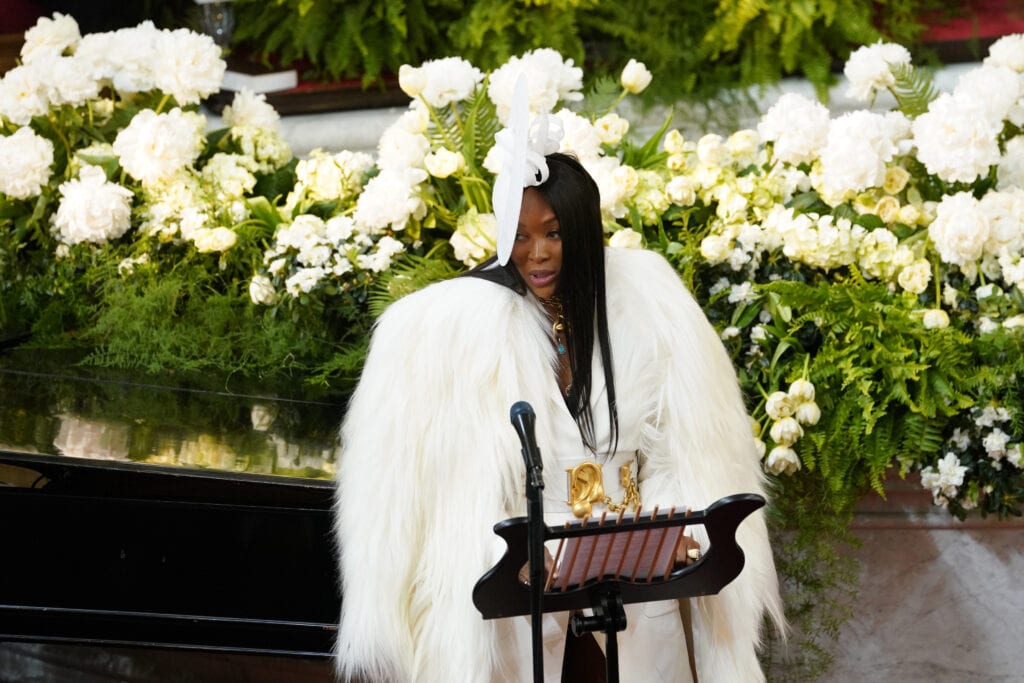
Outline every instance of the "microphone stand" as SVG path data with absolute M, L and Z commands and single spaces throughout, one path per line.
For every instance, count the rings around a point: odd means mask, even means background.
M 528 549 L 533 665 L 533 679 L 535 683 L 542 683 L 544 679 L 542 632 L 542 600 L 544 585 L 544 546 L 545 530 L 542 497 L 543 485 L 541 453 L 536 444 L 534 432 L 535 413 L 529 403 L 520 400 L 511 407 L 510 417 L 522 444 L 522 452 L 526 466 L 526 486 L 528 533 Z

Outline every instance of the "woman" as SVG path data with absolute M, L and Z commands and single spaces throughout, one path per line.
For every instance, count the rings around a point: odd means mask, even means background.
M 553 153 L 542 158 L 541 182 L 523 191 L 510 261 L 504 266 L 491 262 L 464 277 L 432 285 L 393 304 L 378 320 L 363 376 L 345 419 L 337 506 L 343 592 L 337 663 L 342 676 L 377 681 L 526 681 L 531 673 L 530 627 L 528 617 L 483 621 L 470 600 L 474 583 L 506 550 L 491 528 L 497 521 L 526 514 L 523 465 L 516 433 L 507 423 L 510 405 L 524 399 L 536 410 L 537 442 L 544 458 L 546 522 L 575 518 L 562 472 L 589 461 L 623 477 L 604 475 L 604 498 L 576 501 L 578 514 L 594 514 L 626 502 L 635 483 L 645 509 L 683 504 L 700 510 L 723 496 L 740 492 L 764 493 L 762 475 L 733 367 L 716 334 L 669 264 L 653 252 L 604 248 L 597 186 L 575 158 Z M 763 517 L 756 513 L 741 524 L 736 536 L 748 559 L 743 573 L 718 595 L 697 599 L 692 621 L 696 668 L 700 682 L 763 680 L 755 652 L 765 611 L 782 624 L 776 577 Z M 686 681 L 691 679 L 679 610 L 675 601 L 627 606 L 627 630 L 618 637 L 622 680 Z M 545 680 L 559 681 L 566 615 L 544 616 Z M 697 540 L 708 543 L 698 525 Z

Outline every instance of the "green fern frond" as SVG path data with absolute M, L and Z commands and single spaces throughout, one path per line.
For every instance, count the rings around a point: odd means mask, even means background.
M 898 64 L 890 67 L 895 80 L 891 91 L 897 102 L 898 108 L 908 117 L 913 118 L 926 112 L 931 102 L 937 98 L 939 94 L 934 85 L 931 74 L 925 70 L 916 68 L 912 65 L 906 64 Z
M 393 302 L 432 283 L 448 279 L 458 274 L 458 270 L 447 260 L 416 255 L 406 254 L 398 260 L 376 280 L 368 296 L 369 312 L 375 319 Z

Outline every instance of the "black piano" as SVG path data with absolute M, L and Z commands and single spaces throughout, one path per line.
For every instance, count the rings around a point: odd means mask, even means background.
M 335 635 L 340 600 L 331 517 L 333 471 L 338 457 L 337 427 L 345 405 L 342 396 L 309 397 L 309 391 L 271 393 L 229 378 L 185 380 L 179 377 L 134 375 L 84 368 L 27 349 L 0 355 L 0 518 L 3 551 L 0 566 L 0 641 L 223 652 L 328 659 Z

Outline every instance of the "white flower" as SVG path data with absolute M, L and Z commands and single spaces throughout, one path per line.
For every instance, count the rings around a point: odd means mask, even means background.
M 794 403 L 792 398 L 785 392 L 777 391 L 769 395 L 766 401 L 766 412 L 770 418 L 777 421 L 792 415 L 794 411 Z
M 454 174 L 460 173 L 466 169 L 466 162 L 464 156 L 459 152 L 452 151 L 445 148 L 442 148 L 424 157 L 424 164 L 428 172 L 433 176 L 440 179 L 446 178 Z
M 944 498 L 947 501 L 953 499 L 957 495 L 958 487 L 963 484 L 964 475 L 968 469 L 961 464 L 955 453 L 949 452 L 938 463 L 938 470 L 930 466 L 923 468 L 921 472 L 921 482 L 923 487 L 931 489 L 936 503 L 940 505 Z
M 1021 444 L 1015 444 L 1006 450 L 1006 460 L 1019 469 L 1024 468 L 1024 459 L 1022 459 L 1022 451 Z
M 740 329 L 735 326 L 728 326 L 721 332 L 720 336 L 722 340 L 726 340 L 737 337 L 740 333 Z
M 848 113 L 833 121 L 829 130 L 825 148 L 821 152 L 820 189 L 826 202 L 836 204 L 854 193 L 873 187 L 882 187 L 886 178 L 886 163 L 892 160 L 898 151 L 898 142 L 902 131 L 891 117 L 862 110 Z
M 926 166 L 927 170 L 947 182 L 972 182 L 980 175 L 987 174 L 990 166 L 1000 162 L 1000 152 L 997 138 L 1002 126 L 991 123 L 982 104 L 972 99 L 955 98 L 947 92 L 931 102 L 927 112 L 917 117 L 912 124 L 913 135 L 918 159 Z
M 797 454 L 793 449 L 786 446 L 776 446 L 769 454 L 765 464 L 765 469 L 769 472 L 777 475 L 782 474 L 791 475 L 802 468 L 801 462 Z
M 211 36 L 186 29 L 179 29 L 171 31 L 160 31 L 154 46 L 154 84 L 157 89 L 172 96 L 179 105 L 197 104 L 205 97 L 217 92 L 220 88 L 226 68 L 226 63 L 221 57 L 221 48 L 213 40 Z
M 676 175 L 666 184 L 665 191 L 666 195 L 674 205 L 685 207 L 693 205 L 697 198 L 695 185 L 691 179 L 684 175 Z
M 753 325 L 750 331 L 750 337 L 752 341 L 765 341 L 768 337 L 768 333 L 765 327 L 761 325 Z
M 199 114 L 185 112 L 176 108 L 167 113 L 158 115 L 154 110 L 144 109 L 134 116 L 128 126 L 121 131 L 114 140 L 113 149 L 125 171 L 145 185 L 159 183 L 192 164 L 200 153 L 206 120 Z
M 950 322 L 948 315 L 944 310 L 940 309 L 929 309 L 924 312 L 923 319 L 923 324 L 926 329 L 943 329 L 949 326 Z
M 639 62 L 634 59 L 630 59 L 622 72 L 620 79 L 622 87 L 629 92 L 633 94 L 637 94 L 643 91 L 650 83 L 652 79 L 652 74 L 641 61 Z
M 190 237 L 199 253 L 223 252 L 231 248 L 237 241 L 237 234 L 231 229 L 224 227 L 216 227 L 212 228 L 201 228 L 194 231 Z
M 378 160 L 377 164 L 380 169 L 392 169 L 399 170 L 422 167 L 426 156 L 430 149 L 430 142 L 424 134 L 411 132 L 399 121 L 385 130 L 378 142 Z
M 582 99 L 582 69 L 574 65 L 574 59 L 564 59 L 558 51 L 548 48 L 542 48 L 527 52 L 520 57 L 512 57 L 490 75 L 488 93 L 496 108 L 499 120 L 503 124 L 507 123 L 515 83 L 520 73 L 526 74 L 528 85 L 528 108 L 531 116 L 553 111 L 558 102 L 578 101 Z
M 1011 110 L 1024 92 L 1024 82 L 1019 74 L 1013 70 L 1005 67 L 986 65 L 971 70 L 961 76 L 953 92 L 953 96 L 956 100 L 973 102 L 979 105 L 982 113 L 996 129 L 1001 128 L 1003 120 L 1009 118 Z
M 999 328 L 999 324 L 987 316 L 982 316 L 977 319 L 976 325 L 979 333 L 984 334 L 992 333 Z
M 254 304 L 263 305 L 271 305 L 274 301 L 276 297 L 276 291 L 271 280 L 265 276 L 261 275 L 254 275 L 250 283 L 249 290 L 250 298 Z
M 129 190 L 116 184 L 108 182 L 104 171 L 99 167 L 87 165 L 82 168 L 78 178 L 67 181 L 60 185 L 59 192 L 63 197 L 52 221 L 58 240 L 70 245 L 87 242 L 100 244 L 120 237 L 131 228 L 131 200 L 133 196 Z
M 986 450 L 988 456 L 994 460 L 1001 460 L 1007 453 L 1007 445 L 1011 437 L 999 428 L 994 428 L 983 438 L 983 446 Z
M 417 192 L 419 184 L 426 179 L 425 171 L 414 169 L 384 169 L 381 173 L 369 181 L 357 200 L 355 211 L 353 215 L 356 224 L 371 234 L 376 234 L 390 227 L 395 230 L 403 230 L 410 219 L 422 219 L 426 214 L 426 205 Z
M 1011 416 L 1008 410 L 1004 407 L 992 405 L 986 405 L 975 420 L 975 424 L 981 427 L 993 427 L 996 423 L 1009 421 Z
M 16 199 L 27 199 L 39 195 L 49 179 L 54 157 L 54 146 L 49 140 L 38 135 L 30 128 L 26 126 L 18 129 L 12 136 L 0 137 L 0 192 Z
M 563 128 L 563 135 L 560 145 L 559 151 L 575 154 L 586 167 L 588 161 L 601 157 L 601 141 L 589 120 L 567 109 L 558 110 L 556 115 Z
M 603 144 L 612 145 L 618 144 L 629 129 L 629 121 L 614 113 L 609 113 L 594 121 L 594 129 L 597 136 Z
M 1003 191 L 988 191 L 979 202 L 979 208 L 986 216 L 991 230 L 984 246 L 985 253 L 992 256 L 999 256 L 1004 249 L 1010 252 L 1019 253 L 1024 249 L 1024 190 L 1018 187 Z
M 641 234 L 630 228 L 621 228 L 613 233 L 609 240 L 609 246 L 618 248 L 639 249 L 643 248 L 643 238 Z
M 928 229 L 929 235 L 943 261 L 962 266 L 980 258 L 990 231 L 987 217 L 981 209 L 977 200 L 968 192 L 962 192 L 945 196 L 936 208 L 936 217 Z
M 458 218 L 456 229 L 449 240 L 453 248 L 455 258 L 469 267 L 474 267 L 494 253 L 496 246 L 497 224 L 493 213 L 479 214 L 474 207 Z
M 403 92 L 412 98 L 416 98 L 424 89 L 427 83 L 427 73 L 421 68 L 414 67 L 408 64 L 403 64 L 399 70 L 399 85 Z
M 798 405 L 795 412 L 795 417 L 798 422 L 803 425 L 813 425 L 817 424 L 821 416 L 821 412 L 817 403 L 812 400 L 803 402 Z
M 29 64 L 15 67 L 6 72 L 0 80 L 0 115 L 15 124 L 23 126 L 28 125 L 33 117 L 45 115 L 49 108 L 46 86 L 46 79 L 37 66 Z
M 814 401 L 816 393 L 814 384 L 808 380 L 800 378 L 792 382 L 788 390 L 788 396 L 796 403 Z
M 265 93 L 254 93 L 246 88 L 235 94 L 230 105 L 224 107 L 221 115 L 224 123 L 229 127 L 250 126 L 276 132 L 280 130 L 280 116 L 273 106 L 267 103 Z
M 287 292 L 294 297 L 298 297 L 313 290 L 320 282 L 326 274 L 325 268 L 317 267 L 311 268 L 299 268 L 293 275 L 286 279 L 285 284 Z
M 844 68 L 844 74 L 849 81 L 848 96 L 862 101 L 870 101 L 877 91 L 895 85 L 893 67 L 911 65 L 911 56 L 908 50 L 900 45 L 880 41 L 872 45 L 860 47 L 851 54 Z
M 824 148 L 828 137 L 830 118 L 828 109 L 818 101 L 793 93 L 788 93 L 781 96 L 763 117 L 757 127 L 758 134 L 765 140 L 773 142 L 772 154 L 777 159 L 785 163 L 793 164 L 810 163 L 817 158 L 820 150 Z
M 926 290 L 931 279 L 931 263 L 925 259 L 918 259 L 912 264 L 904 268 L 900 271 L 897 279 L 901 287 L 908 292 L 915 294 L 920 294 Z
M 767 448 L 765 443 L 762 439 L 755 437 L 754 439 L 755 447 L 759 459 L 764 458 Z
M 469 62 L 459 57 L 447 57 L 425 62 L 420 67 L 425 83 L 419 95 L 432 107 L 438 108 L 467 99 L 484 77 L 483 73 Z
M 1017 328 L 1024 327 L 1024 314 L 1019 314 L 1004 320 L 1002 324 L 1004 328 L 1011 329 Z
M 739 284 L 733 285 L 727 298 L 729 303 L 734 303 L 749 304 L 757 299 L 757 293 L 752 282 L 746 281 Z
M 55 12 L 52 19 L 40 17 L 35 25 L 25 33 L 25 40 L 20 52 L 22 63 L 27 64 L 32 62 L 41 56 L 59 55 L 69 49 L 73 50 L 81 40 L 81 36 L 78 24 L 73 17 Z
M 790 446 L 803 436 L 803 430 L 798 420 L 792 417 L 785 417 L 773 423 L 770 431 L 770 435 L 773 441 L 782 446 Z
M 149 254 L 143 254 L 138 257 L 128 257 L 119 262 L 117 267 L 118 273 L 121 277 L 127 277 L 133 274 L 136 266 L 149 263 Z M 66 249 L 66 245 L 63 245 Z
M 989 47 L 989 54 L 982 62 L 987 65 L 1007 67 L 1020 73 L 1024 72 L 1024 34 L 1018 33 L 1001 37 Z

